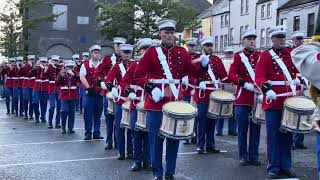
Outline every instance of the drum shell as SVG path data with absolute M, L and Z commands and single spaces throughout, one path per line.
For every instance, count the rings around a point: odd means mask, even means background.
M 122 115 L 121 122 L 120 124 L 122 128 L 124 128 L 131 129 L 130 122 L 130 102 L 128 102 L 122 105 Z
M 113 100 L 112 96 L 109 95 L 109 92 L 106 97 L 108 102 L 108 107 L 107 108 L 108 114 L 114 115 L 115 109 L 114 101 Z
M 216 99 L 214 99 L 210 97 L 210 101 L 209 103 L 207 117 L 211 118 L 212 119 L 217 119 L 222 118 L 226 119 L 227 118 L 231 118 L 233 115 L 233 101 L 224 101 Z
M 262 110 L 262 105 L 263 97 L 261 96 L 257 96 L 256 99 L 256 101 L 254 109 L 254 113 L 253 122 L 257 124 L 265 124 L 265 113 L 263 109 Z
M 139 105 L 139 104 L 136 106 L 137 110 L 137 121 L 135 125 L 135 130 L 145 131 L 147 132 L 148 130 L 146 120 L 146 116 L 147 112 L 143 109 L 143 105 L 141 108 Z
M 194 102 L 194 98 L 195 90 L 193 89 L 190 94 L 191 98 L 190 100 L 190 104 L 194 106 L 195 107 L 197 107 L 197 105 L 195 101 Z

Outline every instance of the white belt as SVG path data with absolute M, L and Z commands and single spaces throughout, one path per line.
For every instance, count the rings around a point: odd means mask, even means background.
M 11 79 L 18 80 L 20 78 L 16 77 L 12 77 Z
M 23 79 L 27 80 L 31 80 L 30 79 L 29 77 L 23 77 Z
M 60 87 L 61 90 L 76 89 L 77 89 L 77 86 L 69 86 L 71 87 L 65 86 Z
M 217 81 L 202 81 L 206 84 L 221 84 L 221 81 L 219 80 L 215 80 Z
M 173 80 L 165 79 L 151 79 L 150 81 L 151 83 L 164 84 L 162 83 L 167 84 L 180 84 L 180 80 L 178 79 L 171 79 Z
M 291 85 L 295 85 L 294 80 L 290 81 L 268 81 L 269 84 L 277 86 Z
M 35 77 L 31 77 L 30 79 L 35 79 Z
M 9 79 L 13 79 L 11 77 L 7 77 L 7 81 Z
M 35 82 L 49 82 L 49 80 L 42 80 L 36 79 Z
M 49 81 L 49 83 L 55 83 L 55 81 Z
M 137 85 L 130 85 L 130 88 L 134 89 L 135 93 L 138 89 L 139 90 L 143 91 L 144 89 L 141 87 Z

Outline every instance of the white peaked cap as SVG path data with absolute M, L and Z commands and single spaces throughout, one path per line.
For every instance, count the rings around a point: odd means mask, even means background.
M 205 36 L 207 37 L 203 37 L 200 41 L 201 46 L 208 43 L 213 44 L 214 44 L 214 40 L 212 36 Z
M 150 38 L 141 38 L 137 43 L 137 47 L 139 48 L 148 46 L 148 47 L 152 46 L 153 42 L 154 41 Z
M 89 48 L 90 53 L 94 50 L 102 51 L 101 50 L 101 46 L 99 45 L 94 45 Z
M 119 46 L 121 51 L 126 51 L 124 50 L 133 51 L 134 46 L 130 44 L 120 44 L 120 46 Z
M 176 27 L 176 21 L 172 20 L 161 20 L 159 23 L 159 30 L 166 29 L 174 29 L 175 31 Z
M 286 28 L 284 27 L 286 26 L 281 25 L 279 26 L 277 26 L 270 28 L 269 33 L 269 37 L 272 37 L 277 35 L 281 35 L 286 36 L 287 32 Z
M 124 44 L 128 41 L 124 38 L 120 37 L 117 37 L 113 38 L 113 40 L 114 44 L 118 44 L 116 43 L 120 44 Z

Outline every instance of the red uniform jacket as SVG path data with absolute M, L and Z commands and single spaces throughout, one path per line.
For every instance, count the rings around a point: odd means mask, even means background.
M 256 69 L 256 83 L 261 87 L 263 83 L 267 83 L 269 80 L 274 81 L 287 81 L 287 80 L 283 72 L 278 64 L 272 58 L 269 52 L 265 51 L 261 53 L 260 59 L 257 64 Z M 286 66 L 293 80 L 294 79 L 295 79 L 298 72 L 292 61 L 291 56 L 290 54 L 291 50 L 290 48 L 285 48 L 285 49 L 278 51 L 280 50 L 274 50 L 277 55 L 282 59 Z M 284 101 L 287 97 L 278 97 L 269 104 L 266 103 L 266 98 L 264 95 L 263 102 L 263 106 L 262 106 L 264 110 L 271 109 L 282 109 Z M 276 94 L 280 94 L 288 92 L 292 92 L 290 87 L 291 86 L 287 85 L 278 86 L 273 86 L 272 89 Z
M 234 56 L 234 62 L 231 64 L 230 69 L 229 76 L 228 74 L 229 79 L 233 84 L 238 85 L 235 93 L 235 97 L 237 97 L 239 93 L 240 88 L 239 83 L 239 79 L 241 79 L 249 83 L 255 84 L 254 83 L 252 79 L 251 79 L 247 69 L 242 61 L 240 56 L 237 52 Z M 242 88 L 241 93 L 238 99 L 235 100 L 234 104 L 237 105 L 244 105 L 253 106 L 254 104 L 254 92 L 250 91 L 246 89 Z M 253 70 L 255 71 L 255 69 L 258 59 L 259 61 L 260 52 L 256 51 L 255 51 L 251 54 L 244 50 L 243 52 L 246 56 L 248 58 L 249 62 L 251 65 Z
M 44 68 L 43 70 L 40 66 L 36 66 L 35 69 L 35 81 L 33 89 L 35 91 L 48 91 L 49 81 L 49 73 L 47 69 L 46 73 Z
M 90 60 L 86 61 L 83 64 L 86 69 L 87 74 L 86 75 L 85 77 L 88 82 L 89 86 L 94 88 L 95 90 L 99 92 L 101 91 L 101 87 L 98 86 L 97 83 L 96 79 L 94 77 L 94 73 L 96 69 L 94 66 L 90 66 Z M 99 68 L 99 65 L 98 66 Z
M 166 79 L 162 66 L 160 63 L 155 47 L 151 47 L 153 48 L 149 48 L 141 59 L 138 65 L 134 74 L 134 77 L 136 84 L 142 87 L 152 79 Z M 163 52 L 166 57 L 173 79 L 180 79 L 189 74 L 189 79 L 193 78 L 193 73 L 194 69 L 191 60 L 190 56 L 185 49 L 181 47 L 175 46 L 169 49 L 167 49 L 161 46 Z M 174 97 L 170 89 L 168 84 L 166 84 L 164 89 L 165 91 L 165 97 L 157 103 L 153 100 L 150 94 L 146 94 L 146 98 L 144 107 L 146 110 L 150 110 L 161 111 L 163 104 L 170 101 L 174 101 Z M 162 89 L 160 84 L 156 84 L 158 88 Z M 182 100 L 183 97 L 180 93 L 179 100 Z
M 222 61 L 221 58 L 218 57 L 214 55 L 210 55 L 210 59 L 209 63 L 212 70 L 216 78 L 216 79 L 220 79 L 223 82 L 227 82 L 227 78 L 228 79 L 226 70 Z M 209 103 L 209 100 L 210 94 L 213 90 L 206 89 L 204 93 L 202 90 L 201 94 L 201 98 L 199 94 L 200 89 L 196 87 L 195 92 L 194 99 L 196 103 Z M 198 62 L 196 67 L 200 67 L 196 69 L 194 71 L 198 73 L 194 76 L 198 79 L 199 82 L 204 81 L 212 81 L 208 73 L 206 68 L 201 68 L 200 65 L 200 63 Z M 215 86 L 213 85 L 207 84 L 208 89 L 209 88 L 213 88 Z
M 75 100 L 79 99 L 79 92 L 77 88 L 77 85 L 80 81 L 79 74 L 75 71 L 73 70 L 74 75 L 73 76 L 68 73 L 67 73 L 63 76 L 61 76 L 61 74 L 58 75 L 56 81 L 56 85 L 59 89 L 59 99 L 62 100 Z
M 19 83 L 20 74 L 19 73 L 19 67 L 18 69 L 17 65 L 13 65 L 11 71 L 10 69 L 10 74 L 12 81 L 12 85 L 13 89 L 14 87 L 18 87 Z
M 75 64 L 77 65 L 74 67 L 74 71 L 78 74 L 80 73 L 80 70 L 83 63 L 82 64 L 82 61 L 80 65 Z M 82 85 L 81 84 L 81 82 L 78 82 L 78 86 Z
M 7 65 L 2 72 L 2 75 L 6 75 L 6 77 L 5 86 L 9 88 L 13 88 L 13 81 L 12 77 L 13 75 L 13 71 L 11 70 L 9 65 Z
M 18 88 L 22 88 L 23 83 L 24 79 L 24 73 L 25 75 L 23 68 L 24 67 L 19 67 L 18 70 L 17 75 L 18 73 L 18 77 L 17 86 Z
M 185 85 L 181 85 L 180 92 L 180 94 L 181 92 L 183 96 L 190 96 L 191 92 L 193 89 L 192 87 L 185 87 Z M 188 54 L 190 55 L 192 60 L 198 59 L 201 55 L 201 54 L 196 53 L 194 54 Z
M 94 74 L 94 78 L 97 80 L 98 79 L 103 79 L 107 76 L 109 72 L 112 68 L 112 61 L 110 56 L 105 56 L 102 62 L 96 69 Z M 106 90 L 101 90 L 100 93 L 101 96 L 105 96 L 107 92 Z M 118 56 L 116 56 L 116 62 L 120 62 L 120 57 Z
M 119 63 L 116 63 L 113 67 L 109 72 L 105 79 L 105 83 L 111 83 L 115 81 L 113 80 L 116 80 L 116 84 L 114 85 L 120 85 L 121 82 L 123 78 L 120 70 Z M 125 69 L 127 70 L 130 65 L 132 61 L 129 61 L 127 64 L 123 63 Z M 121 88 L 121 92 L 120 96 L 125 97 L 128 95 L 124 93 L 125 89 Z M 120 99 L 114 103 L 119 104 L 123 104 L 124 102 L 124 100 L 122 99 Z M 121 63 L 121 60 L 120 61 Z
M 31 77 L 31 73 L 32 75 L 31 70 L 32 68 L 30 64 L 29 63 L 25 63 L 25 65 L 22 69 L 23 75 L 23 80 L 22 87 L 24 88 L 28 88 L 30 87 L 29 83 L 30 85 Z
M 47 70 L 49 77 L 49 81 L 48 94 L 53 94 L 55 91 L 56 87 L 55 82 L 56 78 L 59 73 L 61 69 L 61 66 L 59 65 L 55 65 L 55 66 L 51 64 L 48 65 L 48 70 Z

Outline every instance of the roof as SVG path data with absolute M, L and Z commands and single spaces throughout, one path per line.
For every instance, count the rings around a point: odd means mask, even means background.
M 266 2 L 273 1 L 271 0 L 258 0 L 257 3 L 258 4 L 265 3 Z
M 198 15 L 199 14 L 204 11 L 209 7 L 211 6 L 211 2 L 210 4 L 207 0 L 186 0 L 188 1 L 196 8 L 197 12 L 196 14 Z
M 212 16 L 218 15 L 221 14 L 228 12 L 229 12 L 229 0 L 215 0 L 213 4 L 214 5 L 207 6 L 210 8 L 206 8 L 202 13 L 198 15 L 198 18 L 206 18 Z
M 289 8 L 291 7 L 300 5 L 308 3 L 317 2 L 320 0 L 290 0 L 290 1 L 286 3 L 277 9 L 284 9 Z

